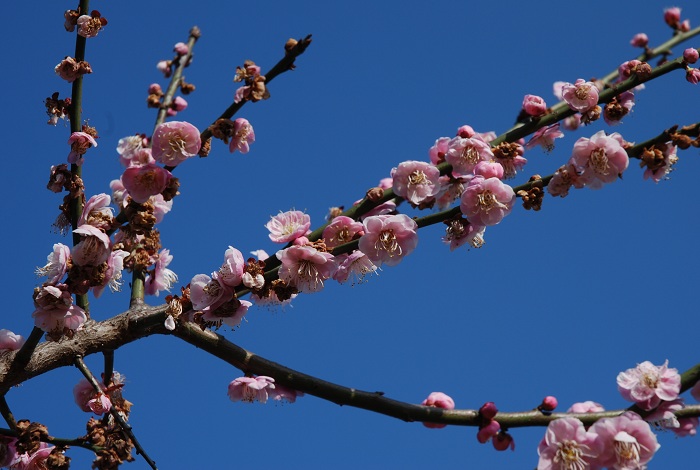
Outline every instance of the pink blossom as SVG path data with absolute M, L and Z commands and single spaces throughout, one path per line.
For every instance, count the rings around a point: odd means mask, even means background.
M 481 176 L 475 176 L 468 183 L 461 197 L 460 207 L 461 211 L 469 220 L 472 224 L 484 226 L 488 226 L 498 224 L 504 217 L 510 213 L 514 205 L 516 197 L 512 188 L 497 178 L 490 178 L 486 179 Z
M 500 179 L 503 179 L 504 175 L 504 169 L 502 164 L 495 161 L 480 161 L 473 170 L 475 175 L 480 175 L 487 179 L 493 177 Z
M 683 57 L 685 61 L 689 64 L 693 64 L 697 62 L 699 58 L 700 55 L 697 49 L 693 48 L 688 48 L 684 50 Z
M 280 243 L 286 243 L 309 233 L 309 228 L 311 224 L 310 220 L 310 216 L 300 211 L 292 210 L 271 217 L 270 221 L 266 224 L 266 228 L 270 231 L 269 237 L 273 242 Z
M 440 191 L 436 197 L 436 205 L 441 211 L 451 206 L 453 202 L 459 199 L 464 189 L 464 183 L 471 177 L 454 177 L 450 175 L 445 175 L 440 177 Z M 500 175 L 502 176 L 503 173 L 501 165 L 493 162 L 480 162 L 474 170 L 476 172 L 478 167 L 481 171 L 490 172 L 495 169 L 495 173 L 499 170 L 494 166 L 497 165 L 501 170 Z M 488 165 L 492 163 L 494 167 Z M 483 164 L 484 166 L 479 166 Z
M 230 287 L 236 287 L 241 283 L 244 270 L 246 263 L 241 252 L 233 247 L 229 246 L 225 253 L 225 258 L 224 262 L 219 270 L 219 278 L 222 283 Z
M 396 167 L 392 169 L 391 174 L 393 181 L 392 187 L 395 194 L 409 201 L 412 205 L 417 206 L 423 203 L 429 203 L 440 190 L 439 180 L 440 174 L 439 170 L 433 165 L 425 162 L 415 161 L 407 161 L 401 163 Z
M 445 161 L 445 156 L 449 148 L 449 144 L 452 139 L 448 137 L 441 137 L 436 140 L 434 145 L 429 149 L 429 158 L 431 162 L 435 165 Z
M 359 250 L 355 250 L 350 254 L 343 254 L 335 256 L 338 267 L 332 278 L 342 284 L 346 282 L 353 277 L 353 284 L 363 282 L 366 276 L 371 273 L 376 273 L 377 267 L 364 253 Z
M 99 298 L 107 285 L 113 293 L 121 290 L 122 280 L 122 272 L 124 268 L 124 259 L 129 256 L 129 252 L 122 250 L 115 250 L 111 252 L 107 262 L 107 269 L 105 270 L 103 284 L 93 287 L 93 295 L 97 298 Z
M 485 226 L 471 224 L 467 219 L 459 217 L 446 221 L 446 233 L 442 240 L 450 245 L 450 250 L 452 251 L 465 244 L 468 244 L 475 248 L 480 248 L 485 242 L 483 236 L 485 232 Z
M 120 179 L 110 181 L 110 188 L 112 191 L 112 199 L 114 203 L 117 207 L 127 207 L 126 198 L 128 197 L 128 193 L 125 188 L 121 180 Z
M 149 271 L 145 279 L 145 291 L 146 295 L 152 295 L 159 296 L 160 291 L 168 291 L 178 279 L 177 275 L 171 270 L 167 268 L 172 261 L 173 257 L 170 253 L 168 249 L 164 249 L 159 252 L 158 258 L 152 271 Z
M 382 189 L 386 190 L 387 189 L 392 188 L 393 184 L 393 178 L 389 177 L 385 178 L 382 178 L 379 182 L 377 186 Z
M 647 415 L 644 419 L 658 429 L 662 430 L 666 429 L 671 431 L 679 437 L 693 436 L 697 433 L 696 429 L 699 421 L 697 417 L 685 418 L 678 419 L 675 413 L 681 410 L 685 407 L 683 399 L 679 398 L 672 401 L 663 401 L 654 411 Z
M 282 385 L 276 382 L 274 389 L 267 389 L 269 397 L 269 399 L 282 402 L 283 401 L 290 403 L 294 403 L 297 397 L 304 396 L 304 393 Z
M 567 83 L 562 86 L 562 97 L 567 103 L 571 109 L 581 112 L 584 112 L 592 108 L 597 105 L 599 93 L 598 88 L 592 82 L 588 82 L 582 79 L 578 79 L 575 84 Z
M 276 255 L 282 264 L 279 270 L 279 278 L 288 284 L 295 287 L 301 292 L 311 293 L 321 291 L 324 286 L 324 281 L 332 277 L 337 269 L 337 265 L 331 253 L 321 252 L 310 246 L 292 246 L 284 250 L 279 251 Z
M 173 203 L 173 200 L 165 201 L 161 193 L 156 195 L 152 196 L 149 201 L 153 204 L 154 208 L 153 214 L 157 223 L 160 223 L 162 221 L 165 214 L 171 211 Z
M 113 210 L 110 206 L 111 200 L 110 196 L 104 193 L 103 193 L 92 196 L 85 204 L 78 222 L 78 226 L 88 224 L 103 230 L 110 230 L 113 216 Z
M 554 148 L 554 139 L 563 137 L 565 135 L 561 132 L 559 122 L 553 125 L 541 128 L 535 132 L 530 140 L 525 146 L 526 149 L 530 149 L 538 145 L 539 145 L 547 152 L 551 152 Z
M 190 297 L 194 310 L 202 310 L 206 308 L 214 310 L 226 302 L 230 301 L 233 297 L 233 289 L 219 281 L 219 275 L 216 271 L 211 277 L 204 274 L 195 275 L 190 282 Z
M 420 404 L 424 406 L 435 407 L 443 409 L 451 410 L 455 408 L 455 403 L 453 399 L 449 396 L 441 392 L 433 392 Z M 422 424 L 426 427 L 435 429 L 442 428 L 446 427 L 446 424 L 436 423 L 431 423 L 425 422 Z
M 73 132 L 69 138 L 68 142 L 71 146 L 71 150 L 68 156 L 68 162 L 79 166 L 83 164 L 84 160 L 83 156 L 89 148 L 97 146 L 97 142 L 91 135 L 84 132 Z
M 88 38 L 96 37 L 101 28 L 107 24 L 107 20 L 103 18 L 102 19 L 98 13 L 96 16 L 86 15 L 81 15 L 77 20 L 78 31 L 77 34 L 83 37 Z M 93 10 L 93 14 L 95 13 Z
M 78 226 L 73 232 L 81 236 L 81 241 L 72 249 L 72 259 L 74 263 L 80 266 L 98 266 L 103 263 L 109 258 L 111 250 L 110 246 L 111 244 L 109 237 L 101 230 L 89 224 Z
M 552 90 L 555 97 L 560 100 L 563 100 L 562 94 L 562 90 L 563 86 L 567 84 L 568 82 L 561 81 L 557 81 L 553 83 L 553 85 Z
M 172 62 L 170 61 L 162 60 L 157 63 L 157 68 L 164 76 L 164 78 L 169 78 L 172 72 L 171 65 L 172 67 Z
M 131 166 L 124 171 L 121 178 L 123 185 L 133 200 L 139 203 L 145 203 L 151 197 L 162 193 L 170 182 L 172 175 L 169 171 L 153 163 L 140 166 Z
M 490 421 L 494 419 L 498 412 L 497 407 L 494 402 L 486 402 L 479 408 L 478 412 L 482 420 Z
M 529 115 L 536 117 L 545 114 L 547 110 L 547 106 L 545 100 L 539 96 L 529 94 L 524 96 L 522 107 L 523 111 Z
M 633 91 L 625 91 L 619 95 L 613 100 L 606 105 L 603 116 L 605 121 L 608 125 L 616 125 L 621 123 L 623 117 L 627 115 L 631 111 L 635 104 L 635 97 Z
M 174 110 L 178 112 L 183 111 L 187 108 L 188 104 L 186 100 L 180 96 L 176 96 L 173 100 L 171 105 Z
M 244 100 L 249 94 L 251 90 L 251 86 L 241 86 L 235 91 L 234 96 L 234 103 L 238 103 Z
M 574 403 L 567 411 L 567 413 L 593 413 L 605 411 L 604 407 L 597 402 L 589 401 Z
M 84 61 L 77 61 L 71 57 L 67 57 L 59 63 L 55 68 L 55 73 L 61 78 L 71 83 L 82 76 L 82 75 L 92 73 L 90 65 Z
M 70 259 L 70 248 L 63 244 L 59 243 L 53 245 L 53 251 L 47 257 L 47 264 L 42 267 L 37 267 L 36 271 L 35 271 L 38 276 L 48 276 L 47 284 L 55 284 L 59 283 L 67 271 L 68 260 Z
M 567 130 L 573 131 L 577 129 L 581 126 L 581 114 L 577 113 L 564 119 L 561 123 L 563 128 Z
M 337 216 L 324 228 L 322 236 L 327 247 L 327 248 L 331 249 L 348 242 L 352 241 L 356 235 L 363 233 L 363 227 L 362 223 L 358 222 L 351 218 L 346 216 Z
M 644 33 L 638 33 L 631 39 L 630 44 L 634 47 L 639 47 L 643 48 L 647 47 L 649 41 L 648 36 Z
M 46 462 L 49 456 L 55 448 L 55 446 L 50 446 L 45 443 L 41 443 L 40 447 L 34 452 L 30 455 L 24 470 L 43 470 L 47 468 Z M 13 470 L 14 469 L 19 467 L 12 466 Z
M 25 342 L 25 338 L 21 335 L 16 334 L 9 330 L 5 329 L 0 329 L 0 352 L 4 351 L 19 350 Z
M 152 139 L 152 155 L 156 161 L 168 166 L 176 166 L 188 158 L 195 156 L 199 151 L 201 146 L 201 142 L 199 130 L 191 124 L 183 121 L 172 121 L 159 124 L 154 131 Z
M 35 326 L 46 332 L 62 334 L 67 329 L 73 331 L 79 330 L 87 319 L 87 317 L 83 309 L 73 304 L 72 297 L 65 284 L 59 284 L 55 286 L 46 285 L 39 289 L 34 298 L 35 309 L 32 315 L 35 321 Z
M 657 183 L 663 179 L 668 179 L 667 175 L 673 171 L 673 166 L 677 163 L 678 159 L 676 152 L 677 152 L 677 147 L 670 142 L 663 144 L 658 144 L 654 147 L 661 151 L 664 158 L 663 162 L 657 167 L 655 166 L 653 170 L 646 166 L 643 176 L 645 180 L 650 178 Z
M 255 401 L 262 403 L 266 403 L 268 398 L 268 393 L 276 388 L 273 377 L 263 376 L 255 377 L 240 377 L 232 381 L 228 387 L 228 395 L 231 401 L 242 401 L 251 403 Z
M 629 164 L 629 158 L 625 150 L 620 143 L 619 134 L 615 133 L 608 137 L 602 129 L 590 138 L 580 138 L 574 145 L 573 152 L 569 162 L 576 169 L 577 179 L 580 183 L 592 189 L 599 189 L 606 183 L 614 182 L 625 171 Z
M 244 154 L 248 153 L 250 148 L 250 144 L 255 141 L 255 134 L 252 126 L 249 121 L 243 118 L 237 118 L 234 122 L 234 126 L 233 133 L 229 147 L 230 152 L 233 153 L 237 150 Z
M 600 454 L 594 462 L 595 468 L 606 467 L 610 469 L 619 470 L 642 469 L 651 460 L 654 454 L 660 447 L 655 436 L 650 427 L 640 416 L 632 412 L 627 412 L 622 415 L 612 418 L 604 418 L 596 422 L 589 428 L 589 432 L 597 434 L 600 448 Z
M 456 136 L 458 136 L 464 138 L 470 138 L 476 135 L 478 135 L 477 134 L 471 126 L 467 125 L 462 125 L 457 129 Z
M 483 444 L 487 442 L 495 436 L 497 435 L 500 430 L 500 423 L 495 420 L 490 420 L 485 425 L 481 426 L 478 431 L 476 436 L 478 441 Z
M 624 79 L 629 78 L 636 70 L 638 66 L 642 64 L 642 62 L 638 60 L 634 59 L 629 61 L 623 62 L 618 68 L 618 73 L 620 81 Z
M 656 408 L 662 400 L 669 401 L 675 400 L 680 392 L 681 382 L 680 373 L 674 368 L 668 368 L 668 360 L 662 366 L 655 366 L 650 361 L 645 361 L 634 368 L 620 373 L 617 378 L 618 388 L 624 399 L 634 402 L 644 410 L 650 410 Z
M 242 321 L 252 303 L 246 300 L 238 300 L 238 307 L 232 312 L 227 309 L 218 310 L 212 306 L 204 308 L 203 311 L 202 320 L 218 328 L 223 324 L 225 324 L 231 328 L 236 328 Z M 226 310 L 223 312 L 220 310 Z
M 546 396 L 538 407 L 539 410 L 543 412 L 550 412 L 554 410 L 558 405 L 558 400 L 553 396 Z
M 688 68 L 686 72 L 686 79 L 689 83 L 694 84 L 698 84 L 700 81 L 700 69 L 692 68 Z
M 513 437 L 508 433 L 502 430 L 492 438 L 492 444 L 495 450 L 500 451 L 504 451 L 508 449 L 515 450 L 515 446 Z
M 97 415 L 101 415 L 108 411 L 111 407 L 111 403 L 108 398 L 103 393 L 106 389 L 103 383 L 99 383 L 102 392 L 97 392 L 91 383 L 87 379 L 83 378 L 73 388 L 74 401 L 83 412 L 92 412 Z
M 454 175 L 466 175 L 471 174 L 478 163 L 482 161 L 489 161 L 493 160 L 494 156 L 490 146 L 482 138 L 476 136 L 469 138 L 454 137 L 450 142 L 448 151 L 445 157 L 446 161 L 452 165 Z
M 584 185 L 578 181 L 578 176 L 576 168 L 570 163 L 559 168 L 554 174 L 547 187 L 548 192 L 553 196 L 566 197 L 570 188 L 574 186 L 581 189 Z
M 681 9 L 677 7 L 671 7 L 664 10 L 664 20 L 666 24 L 675 29 L 678 29 L 680 22 Z
M 179 42 L 174 45 L 174 52 L 180 56 L 184 56 L 185 55 L 189 52 L 189 48 L 186 43 L 180 42 Z
M 127 167 L 132 165 L 132 161 L 139 153 L 141 151 L 146 149 L 147 142 L 144 136 L 139 134 L 122 138 L 118 141 L 117 152 L 119 154 L 120 162 Z M 148 148 L 148 155 L 152 158 L 150 150 Z M 150 163 L 150 162 L 139 163 L 141 164 Z
M 390 266 L 397 265 L 403 257 L 411 253 L 417 245 L 418 241 L 416 222 L 405 214 L 396 215 L 382 215 L 366 217 L 363 222 L 365 233 L 359 240 L 359 248 L 375 265 L 380 266 L 384 263 Z
M 162 95 L 163 93 L 161 86 L 157 83 L 153 83 L 149 85 L 148 90 L 148 94 L 153 94 Z
M 580 420 L 573 418 L 560 418 L 549 423 L 544 437 L 538 447 L 539 460 L 537 470 L 545 470 L 586 469 L 591 468 L 600 451 L 600 446 L 595 433 L 587 432 Z

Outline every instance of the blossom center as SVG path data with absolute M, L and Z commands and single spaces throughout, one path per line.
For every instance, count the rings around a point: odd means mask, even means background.
M 467 163 L 472 164 L 477 164 L 480 160 L 480 155 L 473 145 L 467 145 L 462 151 L 460 155 L 461 159 Z
M 585 100 L 588 98 L 590 89 L 590 85 L 581 85 L 583 86 L 576 87 L 575 94 L 576 98 L 580 100 Z
M 350 235 L 349 231 L 347 227 L 343 227 L 335 233 L 335 235 L 331 238 L 331 242 L 336 241 L 340 244 L 342 244 L 350 240 Z
M 590 163 L 595 172 L 602 175 L 606 175 L 609 174 L 610 167 L 608 159 L 604 148 L 599 148 L 591 152 L 590 159 Z
M 554 462 L 559 464 L 559 469 L 564 470 L 583 470 L 587 468 L 587 463 L 582 459 L 583 453 L 576 441 L 570 440 L 565 440 L 557 444 L 558 448 L 554 458 Z
M 408 178 L 410 186 L 411 185 L 416 185 L 427 184 L 427 178 L 424 172 L 420 170 L 416 170 L 410 174 Z
M 462 221 L 458 219 L 459 220 L 454 220 L 449 223 L 446 229 L 446 239 L 450 241 L 459 239 L 463 237 L 465 233 L 465 227 Z
M 489 190 L 485 190 L 485 191 L 478 195 L 478 204 L 479 208 L 485 212 L 489 212 L 492 208 L 506 208 L 508 207 L 499 202 L 495 195 Z
M 643 374 L 641 381 L 644 385 L 646 387 L 654 389 L 657 388 L 658 384 L 658 375 L 656 374 L 647 372 Z
M 391 257 L 402 254 L 402 250 L 392 229 L 388 229 L 381 232 L 375 245 L 375 249 L 380 250 L 386 251 L 389 255 Z
M 322 280 L 319 274 L 318 270 L 316 266 L 313 262 L 306 260 L 300 260 L 297 271 L 297 274 L 301 280 L 305 283 L 307 283 L 315 289 Z
M 615 441 L 614 446 L 617 464 L 622 468 L 639 468 L 640 460 L 640 446 L 636 439 L 625 431 L 621 431 L 615 435 Z
M 220 285 L 217 281 L 213 280 L 203 287 L 203 291 L 207 294 L 212 297 L 217 297 L 220 291 Z

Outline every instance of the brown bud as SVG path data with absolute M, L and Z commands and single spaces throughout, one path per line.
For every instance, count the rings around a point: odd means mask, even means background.
M 367 199 L 371 201 L 372 202 L 376 202 L 380 200 L 382 198 L 384 194 L 384 190 L 378 186 L 367 191 L 366 195 Z

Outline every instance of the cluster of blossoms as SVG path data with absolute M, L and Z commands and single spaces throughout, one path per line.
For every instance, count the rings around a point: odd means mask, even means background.
M 234 82 L 242 82 L 246 84 L 237 89 L 234 96 L 234 103 L 238 103 L 242 101 L 250 101 L 254 102 L 267 99 L 271 96 L 266 86 L 266 77 L 261 74 L 261 68 L 252 61 L 246 60 L 243 66 L 237 66 Z

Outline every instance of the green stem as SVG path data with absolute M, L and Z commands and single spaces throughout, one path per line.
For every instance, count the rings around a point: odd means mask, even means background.
M 190 31 L 187 46 L 188 44 L 188 52 L 186 55 L 178 57 L 178 63 L 173 75 L 164 95 L 161 107 L 158 112 L 155 126 L 157 126 L 165 121 L 167 115 L 167 111 L 178 88 L 179 87 L 183 72 L 189 63 L 193 54 L 193 48 L 197 40 L 200 36 L 199 28 L 195 26 Z

